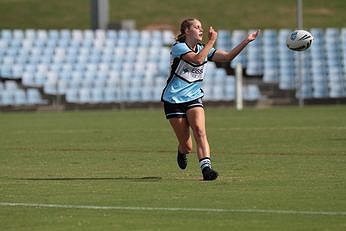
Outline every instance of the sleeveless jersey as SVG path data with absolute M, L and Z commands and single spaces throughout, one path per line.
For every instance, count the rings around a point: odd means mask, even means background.
M 190 63 L 182 59 L 182 56 L 190 52 L 194 52 L 198 53 L 202 50 L 204 46 L 200 43 L 196 45 L 196 50 L 194 51 L 184 42 L 177 42 L 172 46 L 171 53 L 171 71 L 165 87 L 162 94 L 161 100 L 165 102 L 174 103 L 183 103 L 188 102 L 204 96 L 203 91 L 201 88 L 202 82 L 205 74 L 207 61 L 211 59 L 214 54 L 216 50 L 215 48 L 210 49 L 207 57 L 203 63 L 199 65 L 192 63 Z

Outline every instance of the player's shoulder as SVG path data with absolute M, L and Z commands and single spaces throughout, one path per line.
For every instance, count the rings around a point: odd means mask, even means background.
M 172 47 L 172 49 L 190 49 L 186 43 L 184 42 L 178 42 L 178 41 L 174 43 Z
M 185 42 L 178 42 L 174 43 L 171 49 L 173 56 L 180 56 L 192 51 L 189 47 Z

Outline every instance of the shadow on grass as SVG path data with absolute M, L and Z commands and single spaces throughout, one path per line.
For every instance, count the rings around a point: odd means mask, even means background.
M 33 178 L 14 178 L 15 180 L 19 180 L 38 181 L 103 181 L 107 180 L 114 181 L 125 181 L 144 182 L 156 182 L 161 180 L 162 178 L 161 177 L 153 176 L 146 176 L 144 177 L 53 177 Z

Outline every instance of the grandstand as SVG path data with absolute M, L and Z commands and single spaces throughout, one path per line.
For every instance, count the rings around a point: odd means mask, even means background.
M 0 104 L 1 108 L 48 106 L 57 104 L 78 106 L 95 105 L 115 105 L 133 103 L 147 104 L 160 102 L 160 96 L 169 72 L 169 45 L 173 42 L 174 34 L 169 30 L 77 30 L 3 29 L 0 32 Z M 294 92 L 289 97 L 291 103 L 298 98 L 300 93 L 297 89 L 297 80 L 299 76 L 297 53 L 286 48 L 285 40 L 290 29 L 265 29 L 257 40 L 249 45 L 241 54 L 229 64 L 221 66 L 209 62 L 204 88 L 206 94 L 205 101 L 214 102 L 224 101 L 231 102 L 235 100 L 234 88 L 235 82 L 232 70 L 238 62 L 242 64 L 246 75 L 250 81 L 245 81 L 243 92 L 244 100 L 250 102 L 262 101 L 274 96 L 264 91 L 263 86 L 275 87 L 281 92 Z M 315 40 L 311 48 L 303 53 L 303 98 L 318 100 L 333 99 L 344 99 L 346 95 L 346 29 L 329 28 L 325 29 L 310 28 Z M 229 50 L 247 35 L 248 31 L 242 30 L 220 30 L 216 48 Z
M 328 28 L 324 29 L 318 28 L 311 28 L 310 30 L 314 37 L 314 41 L 311 48 L 301 53 L 303 57 L 302 71 L 303 75 L 302 90 L 303 98 L 309 100 L 341 99 L 346 97 L 346 60 L 346 29 Z M 292 91 L 295 93 L 294 98 L 299 98 L 300 95 L 298 83 L 300 71 L 298 68 L 299 57 L 298 52 L 290 51 L 286 46 L 286 38 L 291 29 L 282 29 L 278 30 L 266 29 L 258 39 L 253 43 L 231 63 L 231 67 L 235 68 L 235 63 L 239 62 L 243 65 L 248 76 L 260 76 L 263 83 L 277 85 L 280 90 L 287 91 Z M 218 47 L 222 49 L 229 49 L 241 39 L 248 32 L 239 30 L 241 31 L 223 31 L 219 33 Z

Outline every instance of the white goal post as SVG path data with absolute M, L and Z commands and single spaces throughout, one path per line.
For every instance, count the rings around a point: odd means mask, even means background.
M 243 72 L 241 63 L 238 63 L 236 66 L 236 76 L 235 80 L 236 80 L 235 86 L 235 90 L 236 108 L 238 110 L 242 110 L 243 108 L 243 102 L 242 85 Z

